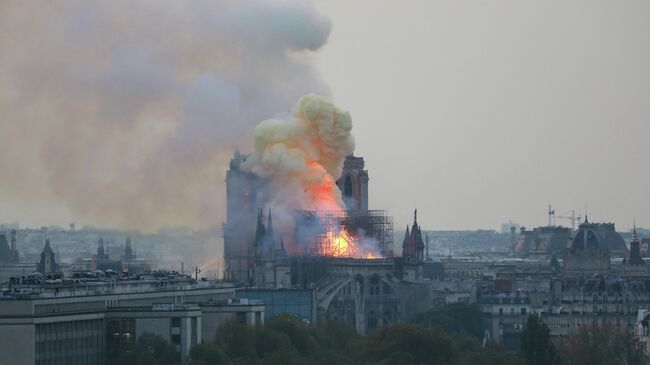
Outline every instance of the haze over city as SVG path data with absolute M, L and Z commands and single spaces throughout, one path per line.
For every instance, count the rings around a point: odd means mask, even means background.
M 350 0 L 23 0 L 0 2 L 0 339 L 0 364 L 177 365 L 423 365 L 650 365 L 650 155 L 647 151 L 650 122 L 650 2 L 562 1 Z
M 324 94 L 352 116 L 357 155 L 363 155 L 371 172 L 371 207 L 387 208 L 400 224 L 405 224 L 416 206 L 434 229 L 492 228 L 509 219 L 531 226 L 545 223 L 548 202 L 561 214 L 575 211 L 629 228 L 635 218 L 642 226 L 649 220 L 650 155 L 644 149 L 648 135 L 650 39 L 646 21 L 650 8 L 646 2 L 488 3 L 414 1 L 405 3 L 365 1 L 334 1 L 227 4 L 220 16 L 215 5 L 204 1 L 187 6 L 154 7 L 145 2 L 127 9 L 118 3 L 33 4 L 28 2 L 2 3 L 0 103 L 4 112 L 0 128 L 0 199 L 3 203 L 0 220 L 35 226 L 73 222 L 150 230 L 167 225 L 217 227 L 224 219 L 224 173 L 228 157 L 236 147 L 249 152 L 253 125 L 267 118 L 286 115 L 299 96 L 308 92 Z M 192 22 L 193 17 L 213 12 L 216 17 Z M 146 27 L 138 21 L 151 12 Z M 256 31 L 270 34 L 261 39 Z

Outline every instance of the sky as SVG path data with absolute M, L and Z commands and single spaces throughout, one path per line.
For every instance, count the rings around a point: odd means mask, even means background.
M 409 223 L 416 207 L 420 224 L 427 229 L 494 229 L 509 219 L 528 227 L 546 224 L 549 202 L 558 215 L 587 212 L 591 221 L 611 221 L 624 230 L 636 224 L 650 228 L 650 155 L 647 151 L 650 132 L 650 3 L 643 1 L 386 1 L 380 0 L 250 1 L 206 0 L 186 3 L 171 1 L 114 2 L 70 1 L 55 4 L 30 1 L 0 3 L 0 221 L 32 226 L 71 223 L 150 230 L 162 225 L 219 226 L 224 219 L 225 171 L 234 147 L 251 150 L 252 128 L 263 119 L 288 115 L 293 104 L 305 93 L 316 93 L 332 99 L 337 106 L 351 113 L 357 155 L 364 157 L 370 178 L 370 207 L 389 210 L 398 228 Z
M 557 216 L 587 213 L 591 221 L 612 221 L 621 229 L 631 228 L 634 218 L 639 226 L 650 226 L 650 102 L 650 3 L 643 1 L 445 1 L 319 0 L 316 7 L 332 20 L 332 31 L 327 45 L 319 52 L 318 68 L 331 89 L 334 102 L 352 113 L 358 155 L 365 157 L 370 177 L 370 208 L 390 210 L 398 224 L 407 224 L 415 207 L 422 226 L 431 229 L 495 228 L 509 219 L 528 227 L 546 224 L 548 204 L 552 204 Z M 557 223 L 569 226 L 569 221 L 557 218 Z

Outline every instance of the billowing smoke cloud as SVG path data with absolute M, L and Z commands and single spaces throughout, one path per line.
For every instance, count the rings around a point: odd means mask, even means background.
M 332 24 L 303 1 L 222 0 L 202 1 L 78 1 L 58 2 L 14 1 L 0 3 L 0 199 L 10 197 L 17 207 L 59 205 L 82 222 L 149 230 L 164 225 L 216 226 L 223 220 L 223 204 L 225 163 L 235 146 L 249 149 L 250 132 L 258 120 L 281 115 L 301 96 L 309 92 L 329 94 L 310 62 L 310 54 L 325 44 Z M 331 117 L 349 125 L 349 118 L 324 102 L 309 98 L 297 108 L 297 120 L 324 124 Z M 335 150 L 350 151 L 350 145 L 333 144 L 302 152 L 322 164 L 322 168 L 335 177 L 339 165 L 328 160 Z M 261 129 L 271 129 L 280 122 L 268 122 L 256 132 L 256 143 L 265 144 Z M 323 125 L 317 133 L 343 133 L 344 127 Z M 271 157 L 279 157 L 279 151 L 260 163 L 260 168 L 267 174 Z M 323 171 L 312 167 L 314 184 L 323 179 Z M 307 131 L 297 127 L 291 131 L 313 138 Z
M 336 181 L 340 177 L 343 162 L 346 156 L 354 151 L 354 140 L 351 133 L 352 125 L 349 113 L 341 110 L 321 97 L 314 95 L 308 95 L 301 98 L 293 110 L 293 119 L 288 120 L 272 119 L 261 122 L 254 130 L 254 152 L 244 166 L 268 181 L 271 191 L 272 200 L 270 206 L 290 213 L 296 210 L 341 210 L 345 209 Z
M 344 233 L 335 213 L 333 217 L 329 217 L 329 212 L 339 212 L 346 209 L 336 182 L 340 175 L 345 157 L 354 151 L 354 140 L 351 133 L 352 123 L 349 113 L 338 108 L 320 96 L 308 95 L 301 98 L 293 110 L 293 118 L 288 120 L 272 119 L 261 122 L 254 130 L 254 152 L 243 166 L 267 181 L 271 199 L 268 204 L 273 209 L 275 221 L 288 244 L 288 249 L 295 254 L 303 254 L 310 250 L 322 254 L 336 256 L 357 255 L 361 252 L 353 252 L 350 243 L 352 238 L 348 233 Z M 320 211 L 317 219 L 305 219 L 297 214 L 295 210 Z M 327 246 L 312 247 L 314 242 L 323 242 Z M 319 220 L 326 218 L 331 224 Z M 338 247 L 332 249 L 329 244 Z

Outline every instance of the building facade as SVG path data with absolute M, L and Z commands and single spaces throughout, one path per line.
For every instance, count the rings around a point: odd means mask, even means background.
M 14 365 L 41 364 L 103 364 L 112 351 L 118 351 L 135 342 L 139 336 L 147 332 L 161 336 L 177 347 L 181 355 L 179 362 L 185 365 L 191 347 L 207 336 L 212 339 L 216 333 L 210 334 L 205 332 L 205 327 L 214 330 L 224 320 L 236 318 L 242 311 L 252 319 L 246 323 L 256 324 L 256 319 L 263 321 L 264 305 L 256 301 L 255 306 L 229 305 L 228 300 L 235 298 L 235 287 L 230 284 L 196 282 L 187 276 L 162 274 L 142 276 L 138 278 L 94 277 L 89 273 L 87 277 L 61 278 L 33 277 L 16 279 L 10 282 L 0 298 L 0 334 L 8 340 L 0 342 L 0 351 L 4 354 L 0 362 Z M 222 314 L 217 318 L 213 314 L 216 310 Z M 203 312 L 204 306 L 206 314 L 204 319 Z M 218 310 L 216 303 L 221 303 Z

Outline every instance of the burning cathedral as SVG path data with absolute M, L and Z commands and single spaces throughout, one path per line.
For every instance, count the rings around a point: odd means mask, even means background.
M 393 221 L 383 210 L 369 210 L 368 184 L 369 178 L 363 157 L 353 156 L 354 145 L 349 115 L 318 96 L 308 95 L 300 100 L 293 111 L 294 119 L 290 121 L 268 120 L 259 124 L 254 131 L 254 151 L 250 154 L 235 152 L 226 175 L 227 201 L 227 214 L 223 229 L 224 240 L 225 278 L 230 281 L 253 287 L 273 289 L 286 288 L 314 288 L 319 309 L 329 316 L 352 324 L 362 333 L 383 325 L 406 319 L 411 314 L 428 309 L 430 290 L 422 281 L 423 245 L 417 217 L 403 244 L 402 256 L 396 257 L 393 250 Z

